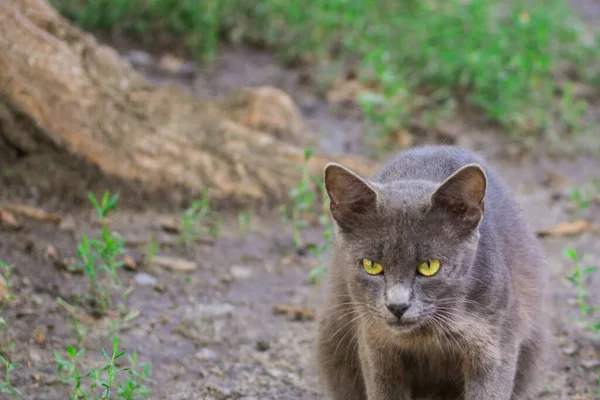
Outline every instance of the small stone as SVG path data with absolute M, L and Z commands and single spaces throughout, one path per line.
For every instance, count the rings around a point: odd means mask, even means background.
M 596 359 L 585 359 L 587 360 L 582 360 L 581 363 L 582 366 L 587 369 L 593 369 L 599 366 L 600 366 L 600 360 Z
M 39 351 L 32 347 L 30 347 L 29 350 L 29 359 L 35 364 L 36 364 L 42 361 L 42 357 Z
M 160 60 L 158 65 L 161 69 L 165 71 L 174 74 L 178 74 L 183 72 L 184 67 L 189 68 L 184 61 L 170 54 L 165 54 Z
M 137 268 L 137 264 L 133 257 L 129 255 L 125 255 L 123 259 L 123 261 L 124 267 L 130 270 L 134 270 Z
M 233 276 L 229 274 L 225 274 L 221 279 L 222 282 L 225 283 L 229 283 L 233 281 Z
M 236 265 L 237 266 L 232 266 L 230 270 L 230 273 L 233 278 L 237 280 L 242 280 L 247 279 L 252 275 L 253 271 L 252 269 L 246 266 Z
M 217 317 L 231 316 L 235 309 L 233 305 L 226 303 L 222 304 L 199 304 L 194 307 L 192 313 L 196 317 L 202 319 L 211 319 Z
M 197 269 L 197 264 L 194 262 L 179 258 L 174 257 L 162 256 L 154 256 L 153 262 L 154 264 L 163 266 L 172 270 L 182 272 L 188 272 L 193 271 Z
M 153 277 L 153 276 L 146 273 L 137 273 L 134 278 L 136 283 L 142 286 L 156 286 L 158 282 L 157 278 Z
M 74 218 L 70 215 L 69 215 L 64 218 L 61 221 L 59 225 L 59 229 L 63 231 L 71 232 L 75 231 L 76 227 L 76 223 Z
M 33 340 L 39 345 L 43 347 L 46 341 L 46 335 L 41 327 L 35 327 L 32 336 Z
M 570 356 L 571 356 L 577 352 L 577 346 L 574 344 L 570 344 L 562 349 L 563 353 L 564 354 Z
M 203 360 L 214 359 L 218 358 L 218 354 L 214 351 L 208 348 L 202 348 L 201 350 L 196 353 L 196 358 Z
M 130 62 L 133 66 L 148 66 L 153 63 L 153 57 L 149 53 L 142 51 L 136 50 L 132 50 L 125 56 L 126 60 Z
M 33 304 L 34 304 L 37 306 L 42 306 L 43 304 L 47 304 L 46 300 L 41 296 L 40 295 L 32 294 L 30 298 Z
M 47 244 L 44 248 L 43 253 L 44 251 L 44 257 L 54 261 L 58 259 L 59 258 L 58 253 L 56 249 L 53 245 L 49 244 Z

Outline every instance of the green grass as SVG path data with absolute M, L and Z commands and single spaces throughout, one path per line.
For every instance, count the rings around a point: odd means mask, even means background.
M 126 355 L 124 351 L 119 351 L 119 339 L 114 337 L 112 354 L 103 349 L 104 363 L 98 367 L 91 369 L 84 374 L 80 368 L 81 359 L 85 356 L 85 349 L 76 350 L 73 346 L 68 346 L 65 359 L 58 351 L 54 352 L 57 369 L 56 373 L 60 381 L 72 387 L 68 398 L 74 400 L 103 399 L 129 400 L 146 398 L 150 395 L 146 384 L 149 380 L 149 364 L 137 364 L 137 355 L 134 351 L 133 356 L 127 356 L 129 366 L 124 368 L 117 368 L 114 361 Z M 122 379 L 121 376 L 126 372 L 127 373 Z
M 90 239 L 84 234 L 78 244 L 78 252 L 81 262 L 72 268 L 84 271 L 88 281 L 89 293 L 86 299 L 90 301 L 93 311 L 103 316 L 109 315 L 115 305 L 112 297 L 121 297 L 117 306 L 118 314 L 111 322 L 111 334 L 113 347 L 112 354 L 102 350 L 105 360 L 103 364 L 84 373 L 80 368 L 87 351 L 83 343 L 90 329 L 79 321 L 76 308 L 59 298 L 58 303 L 69 312 L 76 339 L 75 344 L 67 346 L 66 352 L 54 351 L 57 368 L 56 373 L 60 381 L 70 386 L 69 400 L 103 399 L 129 400 L 146 398 L 150 395 L 146 384 L 149 380 L 149 364 L 137 365 L 137 354 L 127 355 L 129 363 L 127 368 L 117 368 L 115 361 L 126 355 L 124 351 L 119 351 L 119 334 L 124 323 L 136 318 L 140 312 L 136 310 L 127 310 L 127 299 L 133 290 L 133 286 L 125 287 L 119 278 L 118 271 L 124 264 L 122 257 L 125 253 L 125 243 L 121 235 L 110 230 L 107 216 L 116 209 L 119 195 L 111 195 L 107 190 L 99 201 L 93 193 L 88 194 L 91 203 L 102 226 L 102 231 L 99 237 Z M 148 244 L 148 258 L 151 259 L 156 251 L 154 241 Z
M 309 223 L 307 220 L 312 212 L 316 198 L 315 185 L 317 178 L 310 173 L 309 162 L 315 151 L 310 148 L 306 148 L 304 152 L 304 162 L 302 168 L 301 179 L 297 186 L 290 190 L 291 207 L 285 210 L 284 216 L 291 223 L 293 234 L 293 242 L 295 247 L 299 247 L 303 246 L 302 230 L 306 228 Z
M 573 263 L 573 272 L 566 278 L 576 287 L 577 301 L 581 322 L 588 329 L 592 332 L 596 333 L 600 332 L 600 321 L 595 321 L 593 314 L 598 308 L 598 306 L 590 305 L 587 298 L 588 293 L 588 289 L 586 286 L 586 276 L 596 272 L 599 269 L 595 266 L 584 266 L 582 263 L 584 256 L 583 254 L 579 254 L 572 248 L 565 249 L 565 254 Z
M 237 0 L 177 1 L 155 0 L 50 0 L 61 12 L 88 30 L 118 29 L 140 37 L 166 31 L 184 43 L 198 60 L 210 59 L 218 53 L 220 39 L 261 43 L 289 58 L 301 58 L 318 61 L 357 59 L 360 79 L 374 83 L 375 90 L 362 92 L 359 101 L 365 114 L 380 132 L 386 134 L 407 125 L 409 117 L 415 116 L 433 124 L 455 110 L 457 105 L 464 104 L 478 108 L 488 120 L 500 124 L 510 133 L 530 134 L 561 131 L 578 132 L 586 128 L 581 118 L 587 105 L 574 96 L 572 81 L 598 82 L 598 72 L 590 69 L 598 62 L 596 43 L 586 46 L 582 40 L 582 27 L 564 0 L 495 1 L 481 0 L 430 0 L 417 2 L 405 0 L 317 0 L 310 2 L 271 0 L 248 2 Z M 557 80 L 558 75 L 572 78 Z
M 123 262 L 119 257 L 125 253 L 124 244 L 124 239 L 117 233 L 110 230 L 106 221 L 107 215 L 115 209 L 119 198 L 118 194 L 111 196 L 107 190 L 103 195 L 102 202 L 98 201 L 94 194 L 89 192 L 89 198 L 102 225 L 101 237 L 89 239 L 87 235 L 83 235 L 78 245 L 78 252 L 81 262 L 73 266 L 72 270 L 83 270 L 88 279 L 89 285 L 89 292 L 88 299 L 95 312 L 104 316 L 113 306 L 112 293 L 120 290 L 122 285 L 117 272 L 123 266 Z M 127 291 L 121 291 L 124 305 Z
M 13 387 L 11 380 L 11 375 L 14 370 L 20 368 L 21 364 L 10 362 L 9 357 L 3 343 L 0 347 L 0 362 L 4 371 L 3 377 L 0 380 L 0 394 L 8 395 L 10 399 L 16 399 L 22 396 L 18 388 Z M 8 323 L 5 318 L 3 312 L 6 305 L 9 301 L 15 300 L 14 296 L 11 292 L 11 278 L 13 266 L 8 264 L 0 259 L 0 269 L 5 282 L 3 296 L 0 300 L 0 329 L 8 329 L 9 327 Z M 14 344 L 11 340 L 9 346 Z
M 180 242 L 183 244 L 192 242 L 204 236 L 209 235 L 217 237 L 220 231 L 220 221 L 214 214 L 207 191 L 205 190 L 202 195 L 201 199 L 193 201 L 191 205 L 185 210 L 181 218 L 181 223 Z
M 574 207 L 574 211 L 573 212 L 574 216 L 579 216 L 588 208 L 595 203 L 600 203 L 600 179 L 597 178 L 585 184 L 580 187 L 576 187 L 572 190 L 571 195 L 571 201 Z

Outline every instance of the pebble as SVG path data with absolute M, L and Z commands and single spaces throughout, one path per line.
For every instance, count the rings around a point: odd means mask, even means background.
M 153 277 L 153 276 L 146 273 L 137 273 L 134 278 L 136 283 L 142 286 L 156 286 L 158 282 L 157 278 Z
M 197 265 L 195 262 L 175 257 L 166 256 L 162 256 L 156 255 L 153 260 L 154 264 L 162 266 L 178 272 L 188 272 L 193 271 L 197 269 Z
M 142 51 L 137 50 L 133 50 L 128 53 L 125 57 L 129 62 L 135 66 L 148 66 L 154 62 L 153 57 L 149 53 Z
M 221 317 L 228 316 L 232 315 L 235 309 L 233 305 L 226 303 L 222 304 L 199 304 L 194 307 L 193 313 L 196 318 L 205 319 L 211 319 L 217 317 Z
M 587 369 L 593 369 L 599 366 L 600 366 L 600 360 L 594 359 L 589 359 L 585 360 L 582 360 L 581 363 L 582 366 Z
M 253 274 L 253 270 L 250 267 L 238 265 L 234 265 L 236 266 L 232 266 L 230 270 L 230 274 L 233 278 L 237 280 L 241 280 L 248 279 Z
M 208 348 L 202 348 L 201 350 L 196 353 L 196 358 L 203 360 L 214 359 L 218 358 L 218 354 L 214 351 Z
M 577 351 L 577 347 L 574 343 L 563 348 L 562 351 L 564 354 L 569 356 L 573 355 Z

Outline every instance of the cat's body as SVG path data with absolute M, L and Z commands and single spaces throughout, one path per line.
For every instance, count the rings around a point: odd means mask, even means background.
M 547 330 L 543 306 L 546 281 L 546 265 L 537 241 L 508 189 L 481 159 L 467 150 L 449 146 L 434 146 L 410 150 L 391 160 L 378 175 L 367 181 L 336 164 L 326 166 L 325 179 L 331 202 L 332 214 L 338 225 L 335 252 L 329 276 L 329 294 L 319 319 L 318 360 L 328 393 L 335 400 L 404 400 L 422 398 L 481 400 L 518 400 L 535 398 L 540 381 Z M 417 273 L 416 268 L 423 261 L 439 259 L 439 271 L 430 277 Z M 360 265 L 364 258 L 383 265 L 383 273 L 370 275 Z

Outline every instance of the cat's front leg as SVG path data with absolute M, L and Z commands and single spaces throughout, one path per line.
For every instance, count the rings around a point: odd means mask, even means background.
M 517 352 L 499 348 L 494 351 L 495 354 L 502 353 L 495 361 L 489 359 L 473 368 L 467 373 L 467 377 L 465 383 L 465 400 L 478 400 L 482 399 L 491 400 L 511 400 L 514 389 L 514 382 L 517 365 Z
M 368 400 L 412 400 L 412 396 L 409 376 L 408 371 L 405 370 L 400 360 L 396 360 L 387 352 L 371 348 L 361 349 L 360 359 Z

